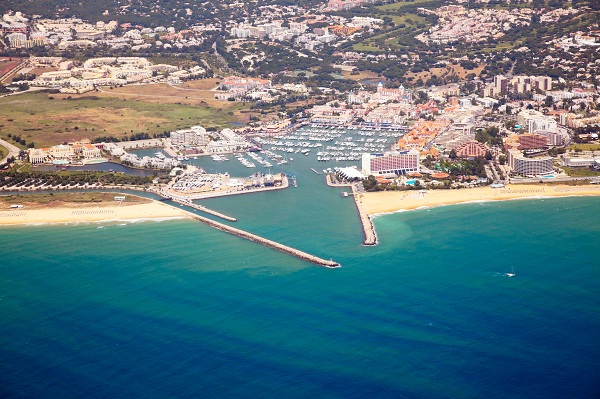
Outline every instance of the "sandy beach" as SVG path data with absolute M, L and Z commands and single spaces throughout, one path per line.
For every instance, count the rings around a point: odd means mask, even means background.
M 508 185 L 504 188 L 495 188 L 488 187 L 457 189 L 448 190 L 404 191 L 372 192 L 360 194 L 358 200 L 363 206 L 368 215 L 373 215 L 404 210 L 411 210 L 423 207 L 432 207 L 478 201 L 487 201 L 542 197 L 581 196 L 600 196 L 600 186 L 596 185 L 575 186 L 557 185 Z
M 0 225 L 36 224 L 47 223 L 67 223 L 104 221 L 167 218 L 177 218 L 190 217 L 190 214 L 171 206 L 155 201 L 145 203 L 119 204 L 88 204 L 81 206 L 74 204 L 64 204 L 57 206 L 52 205 L 30 208 L 26 205 L 22 208 L 15 209 L 5 208 L 0 210 Z

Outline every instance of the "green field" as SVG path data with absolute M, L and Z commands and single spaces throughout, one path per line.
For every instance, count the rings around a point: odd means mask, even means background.
M 414 36 L 414 32 L 418 29 L 417 25 L 428 25 L 428 22 L 422 17 L 415 14 L 405 14 L 401 16 L 393 16 L 392 19 L 398 28 L 394 29 L 389 32 L 372 37 L 371 40 L 377 41 L 378 40 L 384 40 L 386 45 L 392 47 L 404 47 L 398 43 L 399 38 L 406 37 L 411 38 Z M 401 25 L 406 25 L 400 29 Z
M 562 167 L 566 174 L 572 177 L 591 177 L 600 176 L 600 171 L 595 171 L 589 168 L 585 167 L 574 168 L 572 167 Z
M 1 146 L 0 147 L 0 160 L 7 156 L 9 152 L 5 147 Z
M 353 50 L 359 52 L 383 52 L 384 50 L 380 48 L 376 47 L 368 42 L 362 42 L 354 45 L 353 46 Z
M 577 149 L 584 151 L 600 151 L 600 144 L 598 143 L 592 143 L 588 144 L 573 144 L 568 147 L 568 151 L 573 151 Z
M 245 107 L 237 102 L 227 109 L 215 109 L 205 104 L 197 105 L 153 102 L 136 99 L 126 99 L 114 97 L 102 97 L 90 95 L 70 98 L 55 98 L 45 93 L 28 93 L 22 95 L 0 98 L 0 137 L 10 141 L 8 134 L 20 136 L 28 142 L 34 142 L 37 147 L 53 145 L 63 142 L 69 142 L 103 136 L 112 136 L 120 138 L 136 133 L 158 134 L 197 125 L 206 127 L 223 128 L 237 120 L 233 113 Z
M 404 2 L 391 4 L 375 7 L 376 12 L 369 16 L 377 18 L 381 18 L 390 17 L 395 26 L 380 34 L 366 39 L 361 42 L 354 45 L 353 48 L 355 51 L 378 52 L 384 51 L 385 48 L 397 48 L 397 49 L 410 47 L 416 32 L 427 28 L 431 25 L 425 18 L 415 13 L 414 8 L 414 4 L 419 3 L 437 3 L 429 0 L 417 0 L 414 2 Z M 408 12 L 402 10 L 410 6 L 413 8 L 407 10 Z
M 426 7 L 428 3 L 441 3 L 436 0 L 415 0 L 408 2 L 400 2 L 389 4 L 384 5 L 375 7 L 380 10 L 389 12 L 390 11 L 397 11 L 407 7 L 417 5 L 420 7 Z

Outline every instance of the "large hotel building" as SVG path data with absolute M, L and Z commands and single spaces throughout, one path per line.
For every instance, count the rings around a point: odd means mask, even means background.
M 529 176 L 535 176 L 546 175 L 554 172 L 552 157 L 536 158 L 528 158 L 524 156 L 521 151 L 512 149 L 508 151 L 508 163 L 512 172 L 520 175 Z
M 391 174 L 402 175 L 414 172 L 419 172 L 420 160 L 420 155 L 418 151 L 414 150 L 398 152 L 393 152 L 382 154 L 363 154 L 362 159 L 362 170 L 364 175 L 380 175 Z

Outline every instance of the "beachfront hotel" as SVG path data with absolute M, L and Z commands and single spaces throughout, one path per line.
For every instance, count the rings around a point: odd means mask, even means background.
M 537 176 L 546 175 L 554 172 L 552 157 L 534 158 L 528 158 L 523 155 L 521 151 L 513 149 L 508 151 L 508 163 L 512 172 L 516 174 L 527 176 Z
M 419 172 L 420 162 L 420 156 L 419 151 L 413 150 L 408 151 L 393 152 L 382 154 L 363 154 L 362 159 L 362 171 L 365 176 L 374 175 L 381 175 L 390 174 L 403 175 L 414 172 Z

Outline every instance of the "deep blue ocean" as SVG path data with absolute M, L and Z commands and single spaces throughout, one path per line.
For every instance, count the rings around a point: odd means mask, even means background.
M 380 244 L 374 247 L 362 247 L 362 232 L 352 199 L 339 196 L 340 190 L 326 187 L 323 180 L 298 159 L 286 168 L 298 176 L 298 188 L 203 201 L 204 205 L 237 218 L 236 226 L 325 258 L 333 258 L 344 266 L 338 269 L 322 268 L 189 220 L 122 222 L 0 228 L 0 398 L 596 398 L 600 397 L 600 198 L 581 197 L 476 203 L 397 213 L 374 218 Z M 515 278 L 505 276 L 514 269 Z

